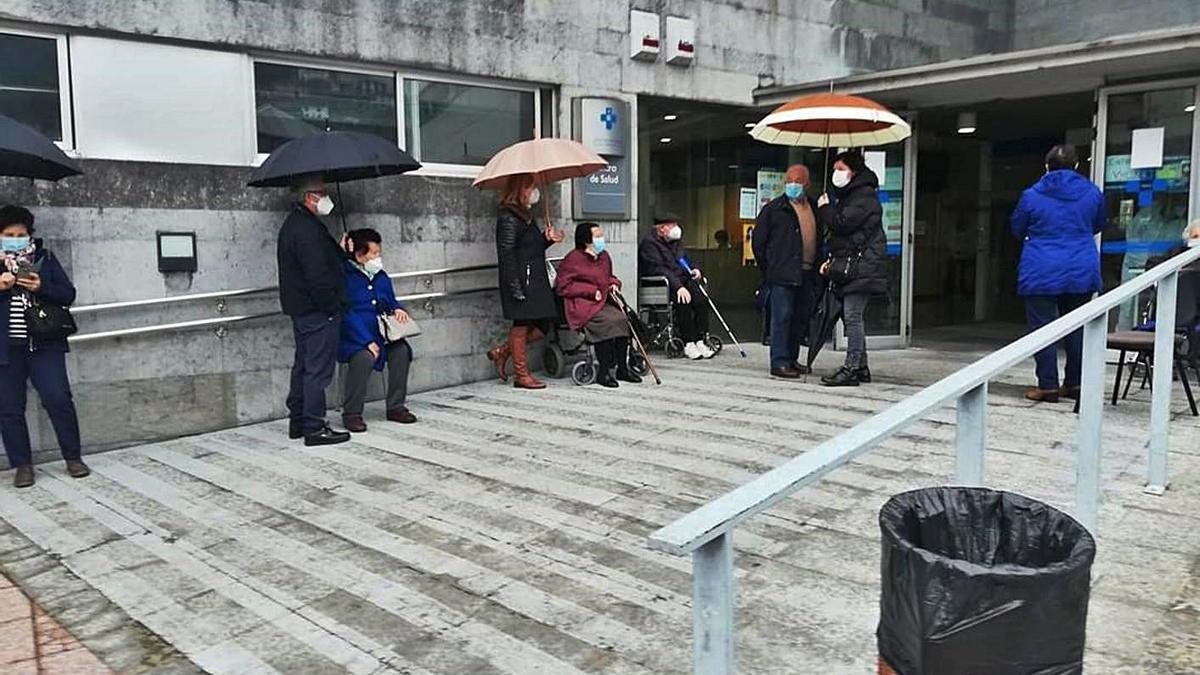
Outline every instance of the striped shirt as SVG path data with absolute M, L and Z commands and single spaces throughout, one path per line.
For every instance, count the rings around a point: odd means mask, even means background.
M 28 339 L 28 333 L 25 315 L 25 309 L 26 307 L 23 294 L 13 293 L 11 297 L 9 312 L 9 328 L 8 332 L 10 340 L 17 340 L 24 341 Z

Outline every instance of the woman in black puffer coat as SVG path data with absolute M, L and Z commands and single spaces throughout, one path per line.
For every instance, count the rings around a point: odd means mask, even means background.
M 875 173 L 866 166 L 863 156 L 857 150 L 839 154 L 833 165 L 834 200 L 823 194 L 818 201 L 817 217 L 823 230 L 830 233 L 829 249 L 830 257 L 821 269 L 821 274 L 830 277 L 843 301 L 843 320 L 848 346 L 844 365 L 833 374 L 822 378 L 822 384 L 829 386 L 857 386 L 871 381 L 866 349 L 864 315 L 866 305 L 870 296 L 886 294 L 888 286 L 886 267 L 886 237 L 882 223 L 882 208 L 877 193 L 879 181 Z
M 546 385 L 532 376 L 527 365 L 527 345 L 542 339 L 557 316 L 557 307 L 554 292 L 549 281 L 545 250 L 565 238 L 561 231 L 548 227 L 544 229 L 538 226 L 530 208 L 542 198 L 531 176 L 523 175 L 513 177 L 500 202 L 496 228 L 496 238 L 499 275 L 499 289 L 504 317 L 513 322 L 507 342 L 492 347 L 488 353 L 500 379 L 506 381 L 506 364 L 512 358 L 515 388 L 543 389 Z

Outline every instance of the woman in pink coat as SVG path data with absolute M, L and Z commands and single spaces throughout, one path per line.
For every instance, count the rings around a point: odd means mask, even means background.
M 563 297 L 567 323 L 572 330 L 583 330 L 585 339 L 593 345 L 599 362 L 596 383 L 606 387 L 618 387 L 618 380 L 633 383 L 641 382 L 641 378 L 629 370 L 628 355 L 630 340 L 628 323 L 621 309 L 611 302 L 611 292 L 621 288 L 621 281 L 613 275 L 611 258 L 605 250 L 604 230 L 595 223 L 584 222 L 577 226 L 575 234 L 575 250 L 571 251 L 559 265 L 556 284 L 558 294 Z

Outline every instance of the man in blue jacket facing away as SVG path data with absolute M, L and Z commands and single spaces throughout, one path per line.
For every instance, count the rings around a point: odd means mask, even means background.
M 1093 294 L 1103 290 L 1099 251 L 1095 239 L 1106 223 L 1106 207 L 1103 195 L 1096 186 L 1077 172 L 1078 161 L 1075 149 L 1068 145 L 1056 145 L 1045 157 L 1046 173 L 1035 185 L 1025 191 L 1011 217 L 1011 232 L 1024 243 L 1019 266 L 1018 292 L 1025 300 L 1027 319 L 1031 331 L 1042 327 L 1089 301 Z M 1057 402 L 1060 397 L 1078 398 L 1081 366 L 1082 330 L 1077 330 L 1063 340 L 1067 356 L 1065 377 L 1060 388 L 1056 346 L 1052 345 L 1035 354 L 1037 387 L 1026 392 L 1026 398 L 1033 401 Z

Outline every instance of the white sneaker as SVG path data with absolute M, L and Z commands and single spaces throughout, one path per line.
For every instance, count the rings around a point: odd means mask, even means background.
M 685 358 L 693 360 L 704 359 L 703 353 L 696 343 L 686 343 L 683 350 Z
M 699 341 L 695 343 L 698 347 L 701 352 L 702 358 L 706 359 L 710 359 L 716 356 L 716 352 L 703 341 Z

